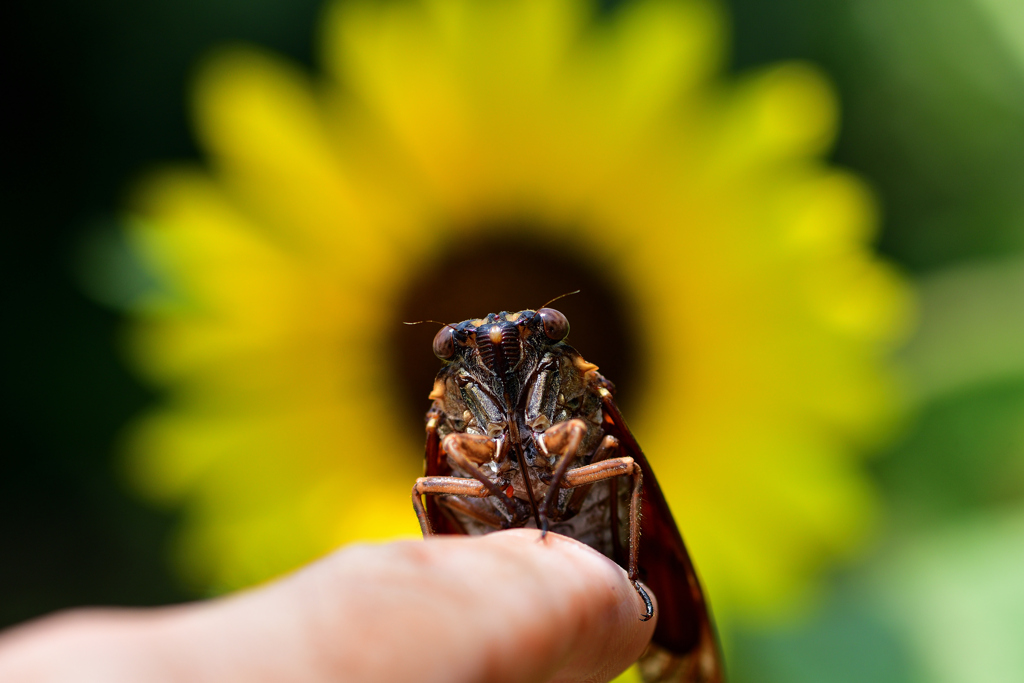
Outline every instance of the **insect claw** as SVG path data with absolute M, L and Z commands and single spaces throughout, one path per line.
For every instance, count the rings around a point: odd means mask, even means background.
M 645 604 L 646 610 L 645 614 L 640 617 L 640 621 L 648 621 L 653 617 L 654 611 L 653 603 L 648 595 L 638 581 L 633 580 L 634 587 L 644 602 Z

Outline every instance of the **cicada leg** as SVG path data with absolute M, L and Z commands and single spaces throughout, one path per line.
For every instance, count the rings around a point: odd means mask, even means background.
M 469 498 L 453 496 L 445 496 L 437 499 L 438 504 L 449 512 L 453 512 L 472 519 L 496 530 L 510 528 L 511 522 L 497 514 L 494 506 L 488 499 L 492 496 L 488 493 L 487 498 Z M 468 533 L 461 519 L 455 515 L 450 515 L 449 519 L 458 527 L 461 533 Z
M 612 477 L 607 480 L 609 485 L 609 507 L 613 557 L 618 562 L 624 562 L 619 526 L 618 495 L 618 477 Z M 611 435 L 606 435 L 592 455 L 589 460 L 589 464 L 595 464 L 609 459 L 615 456 L 619 449 L 619 440 Z M 591 490 L 594 484 L 587 484 L 575 488 L 565 506 L 564 517 L 569 518 L 578 513 Z
M 504 493 L 500 487 L 479 469 L 477 465 L 496 459 L 500 456 L 495 440 L 484 435 L 464 433 L 452 433 L 445 437 L 442 444 L 443 449 L 457 466 L 469 474 L 484 486 L 489 493 L 502 501 L 511 516 L 515 515 L 515 506 Z
M 589 460 L 589 464 L 595 464 L 609 459 L 618 451 L 619 445 L 618 439 L 611 435 L 606 435 L 598 446 Z M 591 489 L 591 485 L 585 485 L 576 487 L 566 505 L 566 517 L 572 516 L 579 510 Z M 617 480 L 613 478 L 608 481 L 613 483 Z
M 557 465 L 549 485 L 547 493 L 539 511 L 542 538 L 547 534 L 551 506 L 558 494 L 560 485 L 566 473 L 573 462 L 580 444 L 586 433 L 586 424 L 580 419 L 572 419 L 553 425 L 537 438 L 538 443 L 543 451 L 548 454 L 558 454 Z
M 649 597 L 638 581 L 638 559 L 640 528 L 640 514 L 642 483 L 642 473 L 638 464 L 630 457 L 619 457 L 568 470 L 559 484 L 561 488 L 577 488 L 621 476 L 630 476 L 634 482 L 630 499 L 629 548 L 627 573 L 636 590 L 645 603 L 646 613 L 641 618 L 644 622 L 653 616 L 653 605 Z
M 441 494 L 467 496 L 478 498 L 488 497 L 492 494 L 483 483 L 474 479 L 459 477 L 436 476 L 418 478 L 412 489 L 412 502 L 424 537 L 433 536 L 434 532 L 423 504 L 422 495 L 437 495 Z

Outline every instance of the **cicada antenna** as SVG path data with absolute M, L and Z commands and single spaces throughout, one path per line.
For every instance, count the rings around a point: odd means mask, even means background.
M 416 325 L 426 323 L 434 323 L 439 325 L 443 327 L 446 326 L 451 326 L 450 324 L 430 319 L 415 321 L 409 322 L 404 320 L 402 324 L 407 325 Z
M 408 322 L 404 321 L 403 322 L 404 325 L 416 325 L 424 323 L 432 323 L 440 325 L 442 328 L 447 327 L 451 328 L 454 332 L 457 329 L 456 324 L 448 323 L 444 323 L 440 321 L 429 319 L 424 320 Z
M 563 298 L 580 293 L 582 291 L 579 289 L 573 291 L 561 294 L 555 297 L 547 302 L 539 308 L 546 308 L 551 304 Z

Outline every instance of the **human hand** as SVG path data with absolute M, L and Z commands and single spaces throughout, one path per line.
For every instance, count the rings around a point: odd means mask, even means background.
M 291 683 L 325 683 L 331 681 L 505 682 L 568 681 L 607 681 L 637 659 L 652 635 L 656 620 L 639 621 L 644 607 L 622 569 L 584 544 L 550 532 L 542 543 L 534 530 L 510 530 L 474 538 L 452 537 L 348 547 L 277 581 L 221 599 L 152 609 L 88 609 L 62 613 L 21 626 L 0 636 L 0 680 L 10 683 L 45 681 L 161 682 L 287 681 Z

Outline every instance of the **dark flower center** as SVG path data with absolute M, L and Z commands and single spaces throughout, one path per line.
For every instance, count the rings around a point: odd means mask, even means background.
M 496 231 L 492 226 L 480 231 L 491 238 L 454 242 L 446 247 L 441 256 L 410 276 L 388 336 L 394 373 L 392 381 L 401 398 L 403 407 L 400 422 L 418 430 L 430 402 L 426 399 L 440 365 L 431 348 L 437 325 L 404 326 L 401 322 L 429 319 L 453 323 L 505 310 L 537 309 L 558 295 L 578 289 L 581 293 L 561 299 L 554 306 L 568 317 L 571 331 L 568 340 L 586 359 L 599 365 L 602 373 L 616 384 L 619 404 L 629 404 L 646 368 L 639 360 L 637 335 L 642 332 L 623 291 L 608 273 L 615 272 L 614 264 L 592 259 L 585 244 L 518 238 L 514 223 Z

